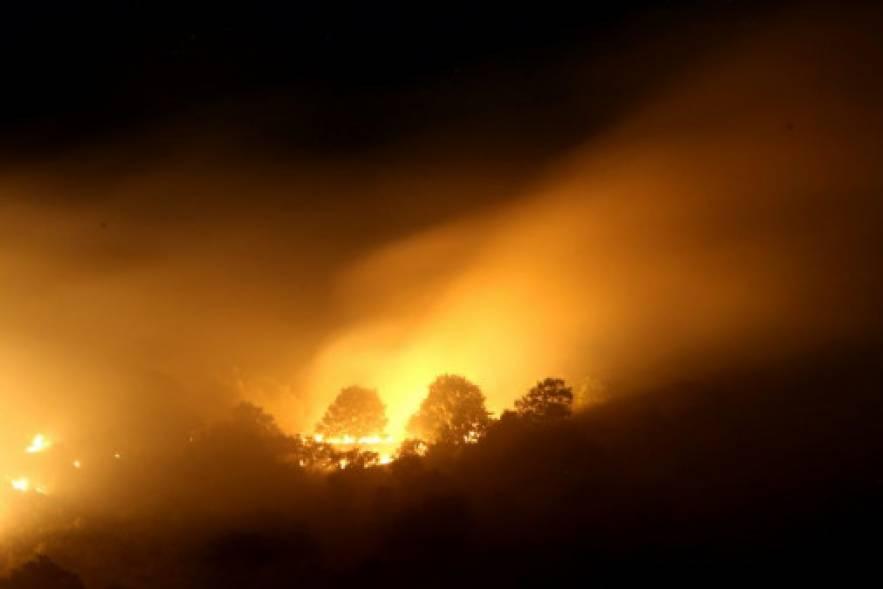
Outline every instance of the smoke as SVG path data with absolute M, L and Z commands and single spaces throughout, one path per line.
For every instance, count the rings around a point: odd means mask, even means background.
M 392 433 L 398 434 L 432 378 L 445 371 L 463 374 L 483 387 L 494 412 L 504 409 L 536 379 L 552 374 L 580 382 L 589 377 L 612 381 L 681 377 L 740 357 L 784 353 L 839 337 L 857 337 L 878 327 L 872 318 L 881 278 L 872 252 L 879 251 L 881 124 L 873 28 L 852 15 L 831 19 L 812 15 L 770 25 L 693 63 L 652 90 L 626 115 L 556 162 L 502 164 L 492 158 L 467 162 L 432 149 L 396 146 L 365 161 L 307 158 L 282 164 L 229 148 L 208 150 L 198 141 L 173 149 L 190 131 L 174 131 L 122 151 L 95 149 L 58 161 L 6 170 L 0 203 L 0 323 L 0 412 L 9 418 L 0 443 L 16 450 L 37 430 L 71 441 L 118 445 L 151 445 L 169 428 L 183 433 L 220 414 L 240 396 L 267 406 L 288 430 L 309 430 L 340 387 L 355 383 L 377 388 L 388 407 Z M 567 103 L 581 121 L 594 104 L 582 95 Z
M 880 274 L 872 252 L 880 251 L 881 126 L 879 85 L 873 84 L 873 67 L 881 58 L 870 31 L 849 18 L 825 23 L 810 18 L 772 25 L 689 70 L 611 132 L 592 139 L 524 190 L 520 200 L 494 212 L 411 236 L 370 255 L 341 275 L 337 292 L 342 306 L 355 316 L 351 326 L 335 336 L 319 353 L 314 376 L 318 390 L 331 390 L 350 381 L 378 386 L 391 400 L 393 423 L 402 424 L 419 402 L 431 376 L 450 370 L 480 382 L 498 412 L 542 375 L 563 375 L 578 383 L 590 377 L 633 383 L 700 376 L 723 365 L 779 357 L 843 338 L 863 337 L 880 329 L 876 303 L 880 293 Z
M 162 161 L 141 145 L 119 156 L 89 154 L 50 164 L 23 166 L 6 174 L 0 206 L 1 283 L 0 411 L 5 417 L 0 440 L 0 463 L 8 466 L 37 431 L 79 447 L 148 447 L 186 438 L 188 432 L 226 413 L 231 405 L 243 397 L 271 407 L 290 431 L 309 430 L 332 390 L 316 393 L 306 388 L 302 374 L 318 344 L 343 321 L 329 299 L 335 275 L 367 249 L 453 214 L 447 194 L 457 190 L 472 207 L 499 197 L 478 195 L 485 186 L 511 191 L 511 179 L 499 179 L 499 172 L 461 168 L 439 182 L 408 162 L 385 174 L 351 163 L 296 162 L 289 168 L 246 160 L 229 172 L 218 162 L 197 161 L 185 152 L 173 163 Z M 427 202 L 408 203 L 410 192 L 420 192 Z M 132 169 L 130 158 L 144 158 L 143 169 Z
M 324 481 L 278 463 L 275 451 L 237 443 L 249 437 L 227 423 L 194 455 L 184 451 L 194 432 L 206 433 L 241 398 L 264 406 L 287 432 L 309 432 L 338 390 L 353 383 L 377 389 L 387 408 L 391 434 L 399 436 L 433 378 L 442 373 L 458 373 L 481 385 L 492 411 L 501 412 L 540 377 L 561 376 L 578 386 L 599 380 L 624 386 L 669 383 L 880 335 L 883 123 L 877 17 L 809 13 L 776 20 L 677 68 L 567 153 L 526 163 L 502 140 L 488 139 L 499 155 L 458 157 L 458 127 L 437 123 L 440 140 L 413 138 L 357 158 L 243 153 L 234 140 L 213 149 L 187 124 L 119 146 L 94 147 L 58 160 L 8 166 L 0 180 L 0 474 L 13 478 L 33 467 L 48 479 L 50 502 L 60 497 L 65 517 L 89 504 L 94 520 L 59 519 L 53 547 L 95 578 L 126 577 L 125 565 L 106 562 L 100 543 L 116 544 L 115 536 L 96 534 L 89 544 L 67 540 L 109 514 L 142 517 L 114 530 L 150 570 L 159 536 L 181 534 L 164 553 L 169 576 L 226 518 L 246 520 L 254 507 L 311 522 L 327 537 L 364 534 L 370 545 L 372 529 L 351 532 L 347 496 L 367 513 L 374 486 Z M 576 90 L 566 109 L 576 122 L 592 118 L 593 95 Z M 56 442 L 43 457 L 24 457 L 24 448 L 37 431 Z M 522 465 L 492 446 L 487 451 L 514 473 Z M 486 494 L 487 504 L 498 504 L 502 484 Z M 6 527 L 6 498 L 0 496 L 0 527 Z M 568 432 L 583 444 L 580 421 Z M 28 550 L 42 541 L 31 536 L 20 544 Z M 437 482 L 428 476 L 423 487 L 433 493 Z M 185 531 L 197 512 L 205 520 Z M 557 518 L 560 502 L 545 506 Z M 597 76 L 578 68 L 567 75 Z M 570 477 L 570 462 L 556 476 Z M 499 522 L 512 515 L 499 507 Z

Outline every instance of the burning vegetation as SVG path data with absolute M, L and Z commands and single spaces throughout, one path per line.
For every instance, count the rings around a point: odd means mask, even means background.
M 357 579 L 368 586 L 420 574 L 443 554 L 451 568 L 435 572 L 430 586 L 452 583 L 466 574 L 483 583 L 564 583 L 588 558 L 594 578 L 616 580 L 636 552 L 681 571 L 692 568 L 698 553 L 705 567 L 725 564 L 748 537 L 758 557 L 794 558 L 823 546 L 830 563 L 864 556 L 851 542 L 849 555 L 825 541 L 855 533 L 855 513 L 879 518 L 879 507 L 871 509 L 880 465 L 883 416 L 879 399 L 879 347 L 850 353 L 822 352 L 793 366 L 758 367 L 717 380 L 661 391 L 619 391 L 610 401 L 573 410 L 573 390 L 559 378 L 540 380 L 496 420 L 482 408 L 480 389 L 461 376 L 443 375 L 433 382 L 417 416 L 435 416 L 421 422 L 431 439 L 395 441 L 395 456 L 384 462 L 377 449 L 394 441 L 367 433 L 335 439 L 284 433 L 269 414 L 253 404 L 241 403 L 227 416 L 173 445 L 165 456 L 132 450 L 122 459 L 93 457 L 59 478 L 53 493 L 41 493 L 35 479 L 12 478 L 4 512 L 8 587 L 53 587 L 51 579 L 65 579 L 76 587 L 280 587 L 294 576 L 306 582 L 345 587 Z M 72 492 L 80 476 L 104 478 L 87 499 Z M 865 407 L 860 411 L 829 398 L 831 382 Z M 792 523 L 770 534 L 767 517 L 785 517 Z M 69 450 L 58 440 L 39 459 Z M 377 426 L 376 402 L 364 411 Z M 843 427 L 853 428 L 854 439 L 839 439 Z M 836 461 L 826 451 L 839 440 Z M 824 529 L 806 531 L 821 517 Z M 782 415 L 781 404 L 800 408 Z M 164 521 L 157 529 L 144 522 Z
M 468 65 L 458 25 L 471 23 L 478 8 L 446 6 L 390 43 L 389 52 L 371 52 L 386 30 L 404 23 L 374 3 L 358 3 L 363 12 L 313 27 L 301 7 L 256 34 L 219 26 L 213 34 L 165 33 L 149 21 L 139 35 L 120 24 L 112 42 L 75 28 L 20 80 L 6 68 L 9 107 L 0 115 L 0 589 L 274 589 L 282 587 L 542 587 L 649 582 L 718 585 L 722 577 L 761 585 L 770 566 L 793 578 L 829 566 L 842 586 L 851 572 L 878 565 L 883 506 L 883 150 L 882 13 L 851 7 L 780 9 L 767 2 L 711 2 L 722 12 L 678 22 L 676 6 L 706 3 L 672 2 L 658 23 L 644 11 L 626 30 L 582 37 L 578 20 L 549 9 L 566 23 L 546 37 L 532 34 L 542 11 L 494 11 L 471 40 L 485 49 Z M 422 72 L 414 50 L 425 33 L 455 55 Z M 526 21 L 509 32 L 518 46 L 507 52 L 497 36 L 510 17 Z M 22 30 L 31 44 L 51 44 L 40 2 L 39 31 Z M 66 130 L 68 140 L 29 152 L 29 142 Z M 90 97 L 81 71 L 106 58 Z M 155 51 L 124 50 L 131 41 L 171 43 Z M 76 51 L 82 38 L 96 43 L 88 53 Z M 228 87 L 221 78 L 234 69 L 240 79 Z M 380 72 L 400 58 L 403 72 Z M 146 10 L 155 3 L 115 3 Z M 330 80 L 349 67 L 351 80 Z
M 408 424 L 409 438 L 398 439 L 384 432 L 387 421 L 384 408 L 377 391 L 357 386 L 346 387 L 336 397 L 317 426 L 315 434 L 286 434 L 278 426 L 272 416 L 253 404 L 244 402 L 235 408 L 229 418 L 190 434 L 180 451 L 191 458 L 219 451 L 217 444 L 239 440 L 237 447 L 243 448 L 259 440 L 265 451 L 287 464 L 320 471 L 360 468 L 389 465 L 397 458 L 424 456 L 433 448 L 442 447 L 450 449 L 478 443 L 494 422 L 484 403 L 480 388 L 460 375 L 443 375 L 430 384 L 428 395 Z M 506 411 L 504 419 L 516 418 L 533 422 L 559 419 L 570 415 L 573 395 L 562 379 L 549 378 L 539 383 L 517 401 L 515 411 Z M 11 488 L 20 493 L 46 493 L 45 486 L 34 482 L 27 476 L 8 477 Z M 29 455 L 51 452 L 54 444 L 45 434 L 36 434 L 25 450 Z M 83 461 L 78 458 L 63 462 L 78 471 L 84 468 Z M 117 450 L 107 454 L 118 462 L 123 457 Z M 66 447 L 61 451 L 67 454 L 72 450 Z M 58 473 L 51 473 L 52 478 L 58 479 Z

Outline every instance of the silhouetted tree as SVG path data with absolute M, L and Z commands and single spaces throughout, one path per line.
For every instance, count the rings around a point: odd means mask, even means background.
M 45 555 L 40 555 L 34 560 L 29 562 L 14 570 L 7 579 L 0 580 L 0 589 L 84 589 L 84 585 L 78 576 L 62 568 Z
M 341 457 L 341 452 L 337 451 L 332 445 L 310 439 L 306 439 L 300 443 L 298 450 L 293 456 L 301 467 L 324 470 L 336 467 Z
M 269 436 L 274 437 L 283 434 L 277 425 L 273 416 L 265 411 L 260 407 L 248 402 L 241 402 L 233 409 L 231 417 L 231 423 L 235 428 L 261 436 Z
M 441 375 L 430 385 L 428 396 L 422 403 L 418 411 L 408 422 L 408 432 L 415 437 L 434 443 L 444 443 L 457 445 L 475 441 L 485 433 L 490 421 L 490 415 L 485 406 L 485 399 L 479 387 L 462 376 L 454 375 Z
M 350 386 L 341 391 L 330 406 L 316 428 L 317 432 L 325 436 L 336 437 L 347 435 L 358 438 L 368 436 L 382 435 L 387 423 L 384 406 L 375 390 L 365 388 L 357 386 Z
M 573 392 L 563 379 L 553 378 L 546 378 L 535 385 L 523 396 L 515 402 L 517 412 L 520 417 L 533 421 L 544 421 L 563 418 L 572 414 Z
M 279 428 L 272 416 L 256 405 L 243 401 L 233 409 L 229 418 L 218 422 L 201 431 L 194 433 L 191 438 L 191 452 L 209 462 L 226 457 L 227 460 L 254 464 L 265 461 L 280 461 L 299 452 L 303 443 L 296 437 L 288 436 Z

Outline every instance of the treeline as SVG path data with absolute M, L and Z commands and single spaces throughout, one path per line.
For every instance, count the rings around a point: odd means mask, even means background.
M 191 437 L 191 452 L 213 446 L 221 453 L 228 444 L 238 448 L 247 447 L 259 439 L 266 453 L 282 459 L 285 463 L 309 469 L 327 470 L 344 466 L 349 469 L 376 466 L 382 462 L 382 454 L 371 447 L 390 442 L 385 430 L 388 422 L 383 404 L 376 390 L 358 386 L 349 386 L 339 392 L 316 427 L 316 435 L 286 435 L 277 425 L 273 417 L 255 404 L 243 402 L 236 406 L 228 419 L 203 430 Z M 394 441 L 398 446 L 392 458 L 450 450 L 479 442 L 494 426 L 518 421 L 535 425 L 555 422 L 573 414 L 574 392 L 561 378 L 547 378 L 539 382 L 515 402 L 513 409 L 504 411 L 497 420 L 486 407 L 485 397 L 480 388 L 462 376 L 446 374 L 438 377 L 429 386 L 427 396 L 407 424 L 408 439 Z
M 495 426 L 518 421 L 534 425 L 550 423 L 569 417 L 573 413 L 574 395 L 572 388 L 559 378 L 547 378 L 539 382 L 515 402 L 513 410 L 507 410 L 496 420 L 487 408 L 485 396 L 477 385 L 458 375 L 446 374 L 438 377 L 429 385 L 428 394 L 407 424 L 408 439 L 400 440 L 396 458 L 443 449 L 447 451 L 478 442 Z M 242 403 L 235 408 L 230 426 L 257 436 L 275 440 L 276 451 L 287 456 L 289 461 L 305 468 L 332 468 L 344 465 L 348 468 L 362 468 L 376 465 L 381 461 L 380 453 L 370 449 L 372 445 L 388 440 L 385 430 L 388 421 L 383 404 L 376 390 L 358 386 L 350 386 L 341 390 L 317 425 L 315 436 L 286 436 L 276 426 L 272 417 L 250 403 Z M 213 435 L 210 429 L 205 435 Z

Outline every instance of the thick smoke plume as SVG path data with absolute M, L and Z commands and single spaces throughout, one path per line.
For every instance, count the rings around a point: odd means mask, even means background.
M 881 54 L 853 21 L 822 24 L 810 19 L 775 26 L 731 46 L 661 90 L 613 130 L 591 140 L 523 190 L 518 202 L 391 243 L 364 257 L 342 274 L 336 290 L 343 305 L 356 319 L 321 349 L 313 382 L 318 390 L 332 390 L 350 381 L 367 382 L 388 394 L 398 424 L 415 408 L 430 376 L 447 370 L 467 375 L 483 385 L 497 411 L 541 374 L 562 374 L 578 382 L 588 378 L 655 382 L 707 373 L 720 364 L 794 353 L 838 338 L 861 337 L 880 328 L 876 314 L 881 275 L 872 253 L 880 250 L 880 157 L 883 139 L 879 89 L 866 85 Z

